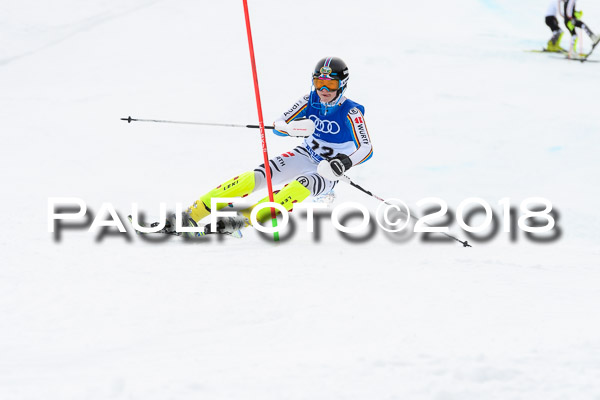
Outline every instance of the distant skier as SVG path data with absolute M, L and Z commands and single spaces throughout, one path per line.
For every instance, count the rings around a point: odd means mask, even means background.
M 600 36 L 594 34 L 591 30 L 581 19 L 582 11 L 576 11 L 576 0 L 568 0 L 564 2 L 563 14 L 565 23 L 571 34 L 571 44 L 569 50 L 569 54 L 576 54 L 577 36 L 575 31 L 575 27 L 582 28 L 590 38 L 592 41 L 592 45 L 595 46 L 600 42 Z
M 561 52 L 566 51 L 560 46 L 560 42 L 564 33 L 560 28 L 559 23 L 557 17 L 559 10 L 559 4 L 566 0 L 552 0 L 549 5 L 546 14 L 545 21 L 546 25 L 550 28 L 552 32 L 552 36 L 547 45 L 546 50 L 552 52 Z
M 278 118 L 274 124 L 274 133 L 280 136 L 306 137 L 302 144 L 287 152 L 270 160 L 272 185 L 287 184 L 274 195 L 274 202 L 282 204 L 289 212 L 295 203 L 301 202 L 310 196 L 317 196 L 331 190 L 345 171 L 366 161 L 372 156 L 372 146 L 364 118 L 364 107 L 344 96 L 349 78 L 348 68 L 342 59 L 335 57 L 328 57 L 320 60 L 313 70 L 311 92 L 300 99 Z M 202 196 L 183 215 L 183 226 L 194 226 L 212 212 L 211 198 L 243 197 L 267 187 L 266 176 L 267 170 L 263 164 L 252 171 L 245 172 L 222 184 Z M 217 231 L 221 233 L 232 233 L 249 224 L 249 217 L 252 207 L 238 213 L 238 217 L 221 218 L 217 226 Z M 270 208 L 264 208 L 257 215 L 257 220 L 262 223 L 271 219 Z M 174 230 L 174 214 L 168 218 L 166 230 Z M 221 203 L 217 209 L 227 206 Z M 268 201 L 268 197 L 261 201 Z

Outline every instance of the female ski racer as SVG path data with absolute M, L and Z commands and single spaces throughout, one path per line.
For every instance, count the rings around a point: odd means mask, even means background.
M 371 141 L 364 118 L 364 107 L 344 96 L 348 85 L 349 75 L 348 67 L 342 59 L 335 57 L 327 57 L 319 60 L 313 71 L 311 92 L 296 102 L 274 122 L 274 133 L 280 136 L 305 137 L 302 144 L 287 152 L 269 160 L 272 185 L 286 184 L 283 188 L 274 194 L 274 202 L 282 205 L 290 212 L 295 203 L 301 202 L 310 196 L 317 196 L 332 190 L 342 173 L 361 164 L 370 159 L 373 153 Z M 216 187 L 200 197 L 182 216 L 182 226 L 196 226 L 201 220 L 210 215 L 212 209 L 211 199 L 218 198 L 244 197 L 252 193 L 267 187 L 266 175 L 269 171 L 263 164 L 253 170 L 242 173 Z M 237 217 L 228 217 L 220 219 L 216 227 L 205 226 L 205 233 L 215 232 L 231 234 L 250 223 L 250 214 L 253 207 L 238 212 Z M 270 208 L 264 208 L 257 213 L 257 222 L 262 223 L 271 218 Z M 175 231 L 175 215 L 171 214 L 167 219 L 165 230 Z M 224 207 L 228 204 L 218 204 L 217 209 Z M 268 197 L 258 203 L 268 201 Z
M 550 28 L 552 32 L 552 36 L 547 44 L 546 50 L 552 52 L 560 52 L 565 51 L 560 47 L 560 42 L 564 33 L 560 28 L 557 16 L 559 8 L 559 4 L 565 0 L 551 0 L 546 13 L 545 20 L 546 25 Z
M 575 27 L 582 28 L 590 38 L 594 47 L 600 42 L 600 36 L 594 34 L 588 26 L 581 20 L 582 12 L 575 9 L 576 4 L 576 0 L 560 0 L 564 3 L 563 8 L 563 15 L 565 24 L 571 34 L 571 43 L 569 51 L 570 55 L 576 55 L 577 35 L 575 31 Z

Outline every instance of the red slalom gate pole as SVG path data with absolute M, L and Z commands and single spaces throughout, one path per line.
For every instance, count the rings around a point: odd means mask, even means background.
M 248 42 L 252 69 L 254 84 L 258 115 L 260 132 L 263 152 L 267 183 L 269 201 L 274 203 L 274 198 L 271 179 L 271 168 L 269 162 L 266 139 L 260 95 L 253 45 L 250 22 L 247 0 L 243 0 L 244 11 L 247 31 Z M 277 225 L 276 212 L 275 208 L 271 208 L 272 225 L 275 229 Z M 274 232 L 274 240 L 279 241 L 279 236 L 278 232 Z

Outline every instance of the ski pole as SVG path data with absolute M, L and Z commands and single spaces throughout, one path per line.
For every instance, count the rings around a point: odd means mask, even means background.
M 258 125 L 252 125 L 232 124 L 220 123 L 198 122 L 182 121 L 166 120 L 148 119 L 144 119 L 132 118 L 130 115 L 126 118 L 120 118 L 120 119 L 129 123 L 134 122 L 147 122 L 162 123 L 177 124 L 196 125 L 211 126 L 230 127 L 253 128 L 259 129 L 261 127 Z M 274 126 L 265 126 L 264 129 L 274 129 Z
M 361 191 L 366 194 L 389 205 L 393 205 L 382 198 L 361 187 L 361 186 L 355 183 L 346 175 L 342 174 L 338 179 L 347 183 Z M 460 243 L 465 247 L 473 247 L 466 240 L 462 241 L 452 235 L 448 234 L 444 232 L 438 232 Z M 419 220 L 412 215 L 408 214 L 402 210 L 398 210 L 404 214 L 417 221 Z M 426 225 L 431 227 L 431 225 L 424 223 Z

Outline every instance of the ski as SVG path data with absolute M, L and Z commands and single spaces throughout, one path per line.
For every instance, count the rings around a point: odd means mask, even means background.
M 225 233 L 215 232 L 211 232 L 210 230 L 206 230 L 201 234 L 204 235 L 214 235 L 212 234 L 230 236 L 239 239 L 243 237 L 241 230 L 238 230 L 231 233 Z
M 231 233 L 227 233 L 215 232 L 210 231 L 210 225 L 204 226 L 204 231 L 196 232 L 184 232 L 168 231 L 164 229 L 164 228 L 155 232 L 143 232 L 138 230 L 134 227 L 136 234 L 142 235 L 146 235 L 159 234 L 176 236 L 189 238 L 193 238 L 200 237 L 213 234 L 230 236 L 236 238 L 242 238 L 243 236 L 240 229 Z M 159 222 L 147 223 L 137 223 L 144 228 L 153 228 L 157 227 L 160 223 Z M 128 215 L 129 222 L 133 225 L 132 216 Z
M 141 235 L 154 234 L 165 234 L 177 236 L 181 236 L 181 233 L 177 232 L 173 232 L 165 231 L 164 228 L 158 231 L 154 232 L 144 232 L 137 230 L 133 224 L 133 220 L 131 215 L 128 215 L 128 219 L 130 223 L 134 229 L 136 233 L 137 234 Z M 159 222 L 148 223 L 144 223 L 138 222 L 138 226 L 139 225 L 145 228 L 153 228 L 159 225 Z
M 213 232 L 211 224 L 205 225 L 204 228 L 204 235 L 218 234 L 223 235 L 231 236 L 235 238 L 242 238 L 243 236 L 241 230 L 246 226 L 250 226 L 250 225 L 247 219 L 244 221 L 236 223 L 234 228 L 232 225 L 233 218 L 228 218 L 226 219 L 222 219 L 217 221 L 216 231 Z M 230 225 L 227 227 L 228 222 Z M 231 230 L 230 232 L 226 230 Z M 229 220 L 229 222 L 226 221 Z
M 538 53 L 547 53 L 566 54 L 567 52 L 567 50 L 562 48 L 558 51 L 549 50 L 545 48 L 544 48 L 540 50 L 539 49 L 529 50 L 524 50 L 525 52 Z
M 589 52 L 584 54 L 578 54 L 574 56 L 571 56 L 567 55 L 566 58 L 571 60 L 583 62 L 600 62 L 597 60 L 590 60 L 589 57 L 593 52 L 595 48 L 600 42 L 596 42 L 598 43 L 594 44 Z
M 589 57 L 592 53 L 596 45 L 594 45 L 591 50 L 591 51 L 587 53 L 569 57 L 567 49 L 562 49 L 559 51 L 552 51 L 545 48 L 538 50 L 537 49 L 531 50 L 523 50 L 526 52 L 535 53 L 558 54 L 564 54 L 565 56 L 564 58 L 570 60 L 584 62 L 600 62 L 600 61 L 596 60 L 590 60 Z M 563 57 L 554 57 L 562 59 Z
M 136 234 L 143 235 L 159 234 L 176 236 L 185 237 L 196 237 L 203 236 L 206 234 L 203 232 L 184 232 L 168 231 L 164 229 L 164 228 L 155 232 L 143 232 L 138 230 L 134 228 Z M 139 225 L 145 228 L 153 228 L 157 227 L 160 223 L 159 222 L 147 223 L 142 223 L 138 222 L 138 226 Z M 132 215 L 128 215 L 129 222 L 133 225 Z
M 593 52 L 596 47 L 600 42 L 596 42 L 592 47 L 590 51 L 585 55 L 583 59 L 579 60 L 582 62 L 589 61 L 587 62 L 595 61 L 597 60 L 588 60 L 589 57 Z
M 564 59 L 574 61 L 578 61 L 582 63 L 584 62 L 595 63 L 600 62 L 600 60 L 595 60 L 589 59 L 585 56 L 580 56 L 570 57 L 566 56 L 567 57 L 556 57 L 554 58 L 560 59 Z

